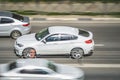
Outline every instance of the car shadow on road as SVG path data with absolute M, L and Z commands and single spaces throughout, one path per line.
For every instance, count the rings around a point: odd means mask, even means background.
M 11 38 L 8 36 L 0 36 L 0 38 Z

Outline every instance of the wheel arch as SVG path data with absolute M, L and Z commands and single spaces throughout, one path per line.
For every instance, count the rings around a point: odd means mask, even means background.
M 21 34 L 22 35 L 21 31 L 18 29 L 14 29 L 16 30 L 12 30 L 10 31 L 10 35 L 11 37 L 11 33 L 14 31 L 19 31 Z
M 22 57 L 23 55 L 23 51 L 26 49 L 34 49 L 35 51 L 35 55 L 36 53 L 36 49 L 32 47 L 27 47 L 25 48 L 24 48 L 22 52 Z
M 20 29 L 18 28 L 14 28 L 10 30 L 9 35 L 10 36 L 12 35 L 10 34 L 14 31 L 18 31 L 22 34 L 20 35 L 23 35 Z
M 82 49 L 83 50 L 83 54 L 84 56 L 84 52 L 85 52 L 83 48 L 79 47 L 75 47 L 71 49 L 70 52 L 70 57 L 71 55 L 71 51 L 74 49 Z

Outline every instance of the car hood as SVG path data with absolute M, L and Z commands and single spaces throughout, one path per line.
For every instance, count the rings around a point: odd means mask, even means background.
M 61 75 L 69 76 L 67 77 L 63 77 L 67 79 L 73 79 L 71 80 L 78 79 L 83 80 L 84 78 L 84 73 L 81 69 L 70 66 L 64 65 L 58 65 L 57 63 L 58 67 L 58 73 L 63 74 Z
M 15 41 L 20 44 L 24 44 L 37 43 L 38 42 L 35 37 L 35 33 L 31 33 L 33 34 L 24 35 L 20 37 Z

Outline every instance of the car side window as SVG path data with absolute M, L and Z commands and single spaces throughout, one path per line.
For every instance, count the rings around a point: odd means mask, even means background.
M 5 18 L 1 18 L 1 19 L 0 23 L 3 24 L 8 23 L 12 23 L 15 22 L 11 19 Z
M 59 34 L 56 34 L 49 36 L 45 39 L 46 41 L 46 42 L 59 41 L 60 41 Z
M 68 34 L 61 34 L 60 40 L 62 41 L 69 40 L 73 40 L 77 39 L 77 36 Z
M 34 69 L 30 70 L 28 69 L 24 69 L 20 71 L 20 73 L 25 74 L 48 74 L 50 73 L 41 69 Z

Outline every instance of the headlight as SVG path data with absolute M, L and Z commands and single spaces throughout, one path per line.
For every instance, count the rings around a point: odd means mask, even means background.
M 19 43 L 15 44 L 19 46 L 19 47 L 23 47 L 23 45 Z

